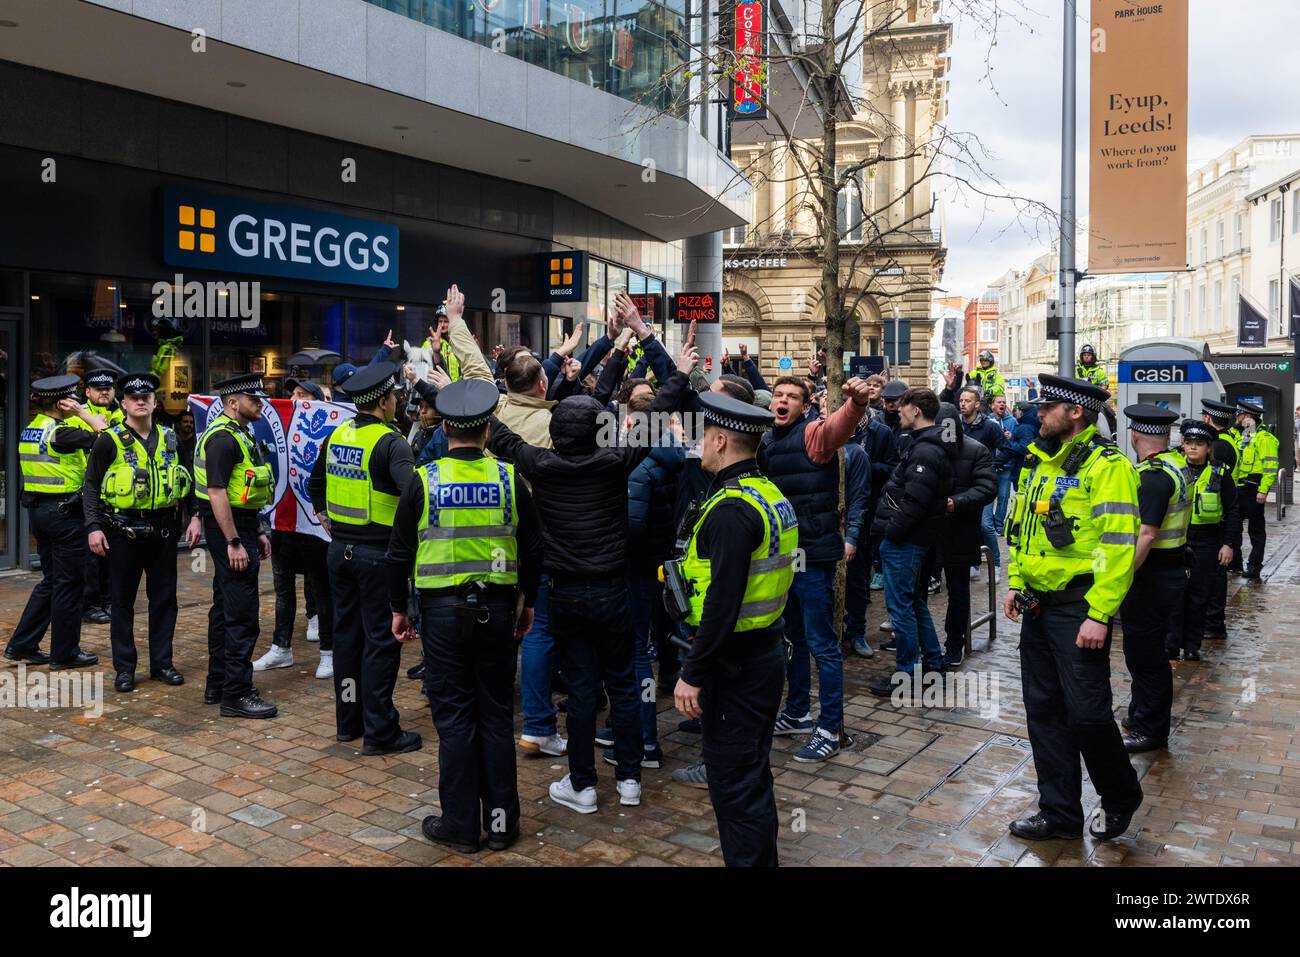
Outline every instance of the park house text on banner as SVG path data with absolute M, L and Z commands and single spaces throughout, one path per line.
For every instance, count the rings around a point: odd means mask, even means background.
M 1088 273 L 1160 272 L 1186 269 L 1188 38 L 1188 0 L 1092 0 L 1090 144 L 1090 193 L 1088 235 Z

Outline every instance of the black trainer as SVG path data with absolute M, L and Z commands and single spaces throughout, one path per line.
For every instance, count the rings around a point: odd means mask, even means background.
M 274 717 L 279 713 L 276 706 L 261 699 L 256 689 L 251 689 L 248 693 L 232 702 L 223 699 L 220 708 L 220 715 L 224 717 L 237 717 L 253 719 L 265 719 Z
M 363 746 L 363 755 L 372 756 L 412 752 L 418 750 L 422 747 L 422 738 L 418 733 L 410 731 L 402 731 L 390 745 L 378 745 L 367 743 Z
M 476 839 L 473 843 L 464 840 L 444 835 L 441 831 L 441 818 L 436 815 L 428 815 L 422 821 L 422 831 L 425 837 L 432 842 L 455 850 L 460 853 L 469 854 L 477 853 L 480 848 Z M 519 834 L 516 830 L 515 837 Z

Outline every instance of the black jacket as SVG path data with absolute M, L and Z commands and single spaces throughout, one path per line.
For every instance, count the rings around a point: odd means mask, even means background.
M 950 565 L 977 564 L 980 558 L 980 548 L 983 543 L 981 520 L 983 508 L 997 497 L 997 481 L 993 458 L 983 444 L 963 434 L 953 462 L 953 476 L 951 496 L 954 504 L 954 511 L 946 515 L 946 526 L 941 541 L 943 563 Z M 946 419 L 942 410 L 936 425 L 941 425 Z M 951 409 L 951 417 L 954 422 L 957 418 L 956 409 Z
M 872 535 L 887 537 L 894 544 L 917 544 L 929 547 L 938 539 L 943 527 L 947 499 L 951 493 L 953 470 L 952 458 L 956 455 L 955 439 L 945 443 L 942 427 L 936 425 L 913 432 L 905 444 L 898 464 L 882 492 L 872 526 Z
M 555 576 L 586 579 L 610 578 L 623 575 L 627 564 L 629 473 L 648 455 L 648 446 L 632 448 L 597 441 L 617 434 L 617 417 L 605 410 L 597 399 L 582 394 L 561 400 L 553 409 L 549 428 L 554 450 L 533 447 L 493 417 L 488 447 L 494 456 L 514 463 L 518 472 L 531 483 L 542 526 L 545 571 Z M 650 412 L 664 411 L 666 403 L 657 395 Z

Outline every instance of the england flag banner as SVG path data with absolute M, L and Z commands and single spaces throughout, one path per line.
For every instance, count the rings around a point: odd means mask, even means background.
M 262 418 L 252 424 L 252 433 L 273 472 L 274 488 L 271 504 L 261 510 L 275 530 L 310 534 L 328 540 L 329 536 L 316 517 L 308 491 L 308 482 L 324 441 L 335 428 L 357 415 L 353 404 L 323 401 L 298 401 L 277 398 L 263 400 Z M 222 412 L 221 404 L 214 396 L 190 395 L 187 402 L 195 418 L 198 439 Z

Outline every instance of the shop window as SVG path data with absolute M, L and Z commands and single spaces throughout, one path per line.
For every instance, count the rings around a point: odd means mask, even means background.
M 325 385 L 331 384 L 326 367 L 289 369 L 288 359 L 303 349 L 325 349 L 338 352 L 342 344 L 343 303 L 338 299 L 265 292 L 260 297 L 260 313 L 256 320 L 214 319 L 209 321 L 209 340 L 212 356 L 209 366 L 209 383 L 242 373 L 258 372 L 263 375 L 267 391 L 276 396 L 287 395 L 283 382 L 292 374 L 310 376 Z
M 106 363 L 123 371 L 154 371 L 164 381 L 160 404 L 169 421 L 184 411 L 187 395 L 207 387 L 203 372 L 208 368 L 203 351 L 203 318 L 171 318 L 155 316 L 153 283 L 74 275 L 33 273 L 30 280 L 29 367 L 31 380 L 64 373 L 83 374 L 86 370 Z

